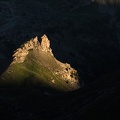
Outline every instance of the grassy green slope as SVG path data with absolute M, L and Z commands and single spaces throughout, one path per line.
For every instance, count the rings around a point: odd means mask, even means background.
M 29 52 L 29 55 L 28 55 L 23 63 L 17 63 L 11 64 L 4 74 L 2 76 L 0 82 L 1 85 L 14 86 L 28 86 L 35 85 L 42 86 L 54 89 L 65 91 L 71 90 L 71 86 L 66 83 L 66 82 L 62 80 L 52 72 L 49 68 L 50 67 L 54 70 L 55 67 L 59 67 L 59 66 L 56 62 L 54 57 L 46 54 L 45 53 L 41 51 L 41 53 L 40 53 L 35 50 Z M 52 80 L 56 81 L 53 84 Z

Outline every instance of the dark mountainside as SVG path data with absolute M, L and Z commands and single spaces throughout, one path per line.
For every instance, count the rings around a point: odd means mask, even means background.
M 118 120 L 120 115 L 119 111 L 120 107 L 120 38 L 120 0 L 73 0 L 63 0 L 59 1 L 51 0 L 50 1 L 46 0 L 5 0 L 0 2 L 0 71 L 1 77 L 8 70 L 11 63 L 13 59 L 12 56 L 14 51 L 29 40 L 38 36 L 40 37 L 44 34 L 46 34 L 50 40 L 51 44 L 52 51 L 56 59 L 64 63 L 68 63 L 77 70 L 80 77 L 80 80 L 84 81 L 84 86 L 77 90 L 70 92 L 64 92 L 52 90 L 43 86 L 35 85 L 12 86 L 8 86 L 4 87 L 0 85 L 0 120 L 4 120 L 8 119 L 15 120 L 77 120 L 99 120 L 103 119 L 108 120 Z M 37 79 L 32 76 L 32 80 Z M 30 56 L 29 54 L 28 61 L 29 61 Z

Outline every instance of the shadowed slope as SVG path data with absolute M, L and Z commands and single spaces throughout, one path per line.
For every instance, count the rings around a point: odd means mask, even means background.
M 104 76 L 100 79 L 93 83 L 88 86 L 82 87 L 81 89 L 71 92 L 67 94 L 51 94 L 46 92 L 42 93 L 40 89 L 35 88 L 31 88 L 25 89 L 26 88 L 20 89 L 8 89 L 10 88 L 5 89 L 1 89 L 0 93 L 1 95 L 0 99 L 1 105 L 2 110 L 0 110 L 0 113 L 6 113 L 8 110 L 10 114 L 9 113 L 8 116 L 1 115 L 5 117 L 3 118 L 11 117 L 11 118 L 15 117 L 15 120 L 19 119 L 23 120 L 28 118 L 28 116 L 30 120 L 34 119 L 35 120 L 39 120 L 39 119 L 43 120 L 47 119 L 58 120 L 80 120 L 78 119 L 85 120 L 92 120 L 90 119 L 97 120 L 105 119 L 108 120 L 118 120 L 119 116 L 120 104 L 120 80 L 119 82 L 120 77 L 119 73 L 120 71 L 116 71 L 114 72 Z M 11 111 L 8 109 L 11 108 Z

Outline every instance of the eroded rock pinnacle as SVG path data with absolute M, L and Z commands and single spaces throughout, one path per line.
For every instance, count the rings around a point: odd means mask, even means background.
M 31 40 L 28 41 L 15 51 L 13 55 L 13 63 L 20 63 L 24 62 L 24 61 L 30 50 L 35 49 L 40 49 L 45 52 L 53 56 L 52 49 L 50 47 L 50 42 L 47 36 L 45 34 L 40 38 L 42 39 L 40 44 L 39 40 L 38 42 L 38 38 L 36 35 L 36 37 L 31 39 Z

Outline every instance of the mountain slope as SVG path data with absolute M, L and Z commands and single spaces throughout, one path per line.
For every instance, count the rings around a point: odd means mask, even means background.
M 50 42 L 47 37 L 46 35 L 45 35 L 41 37 L 42 39 L 41 43 L 40 44 L 37 37 L 32 39 L 29 41 L 28 41 L 19 48 L 17 49 L 13 55 L 13 61 L 8 68 L 1 78 L 1 85 L 19 85 L 17 86 L 24 85 L 39 85 L 51 87 L 55 89 L 66 91 L 73 90 L 79 88 L 79 78 L 76 70 L 70 67 L 70 65 L 66 63 L 67 64 L 62 63 L 55 59 L 55 58 L 50 47 Z

